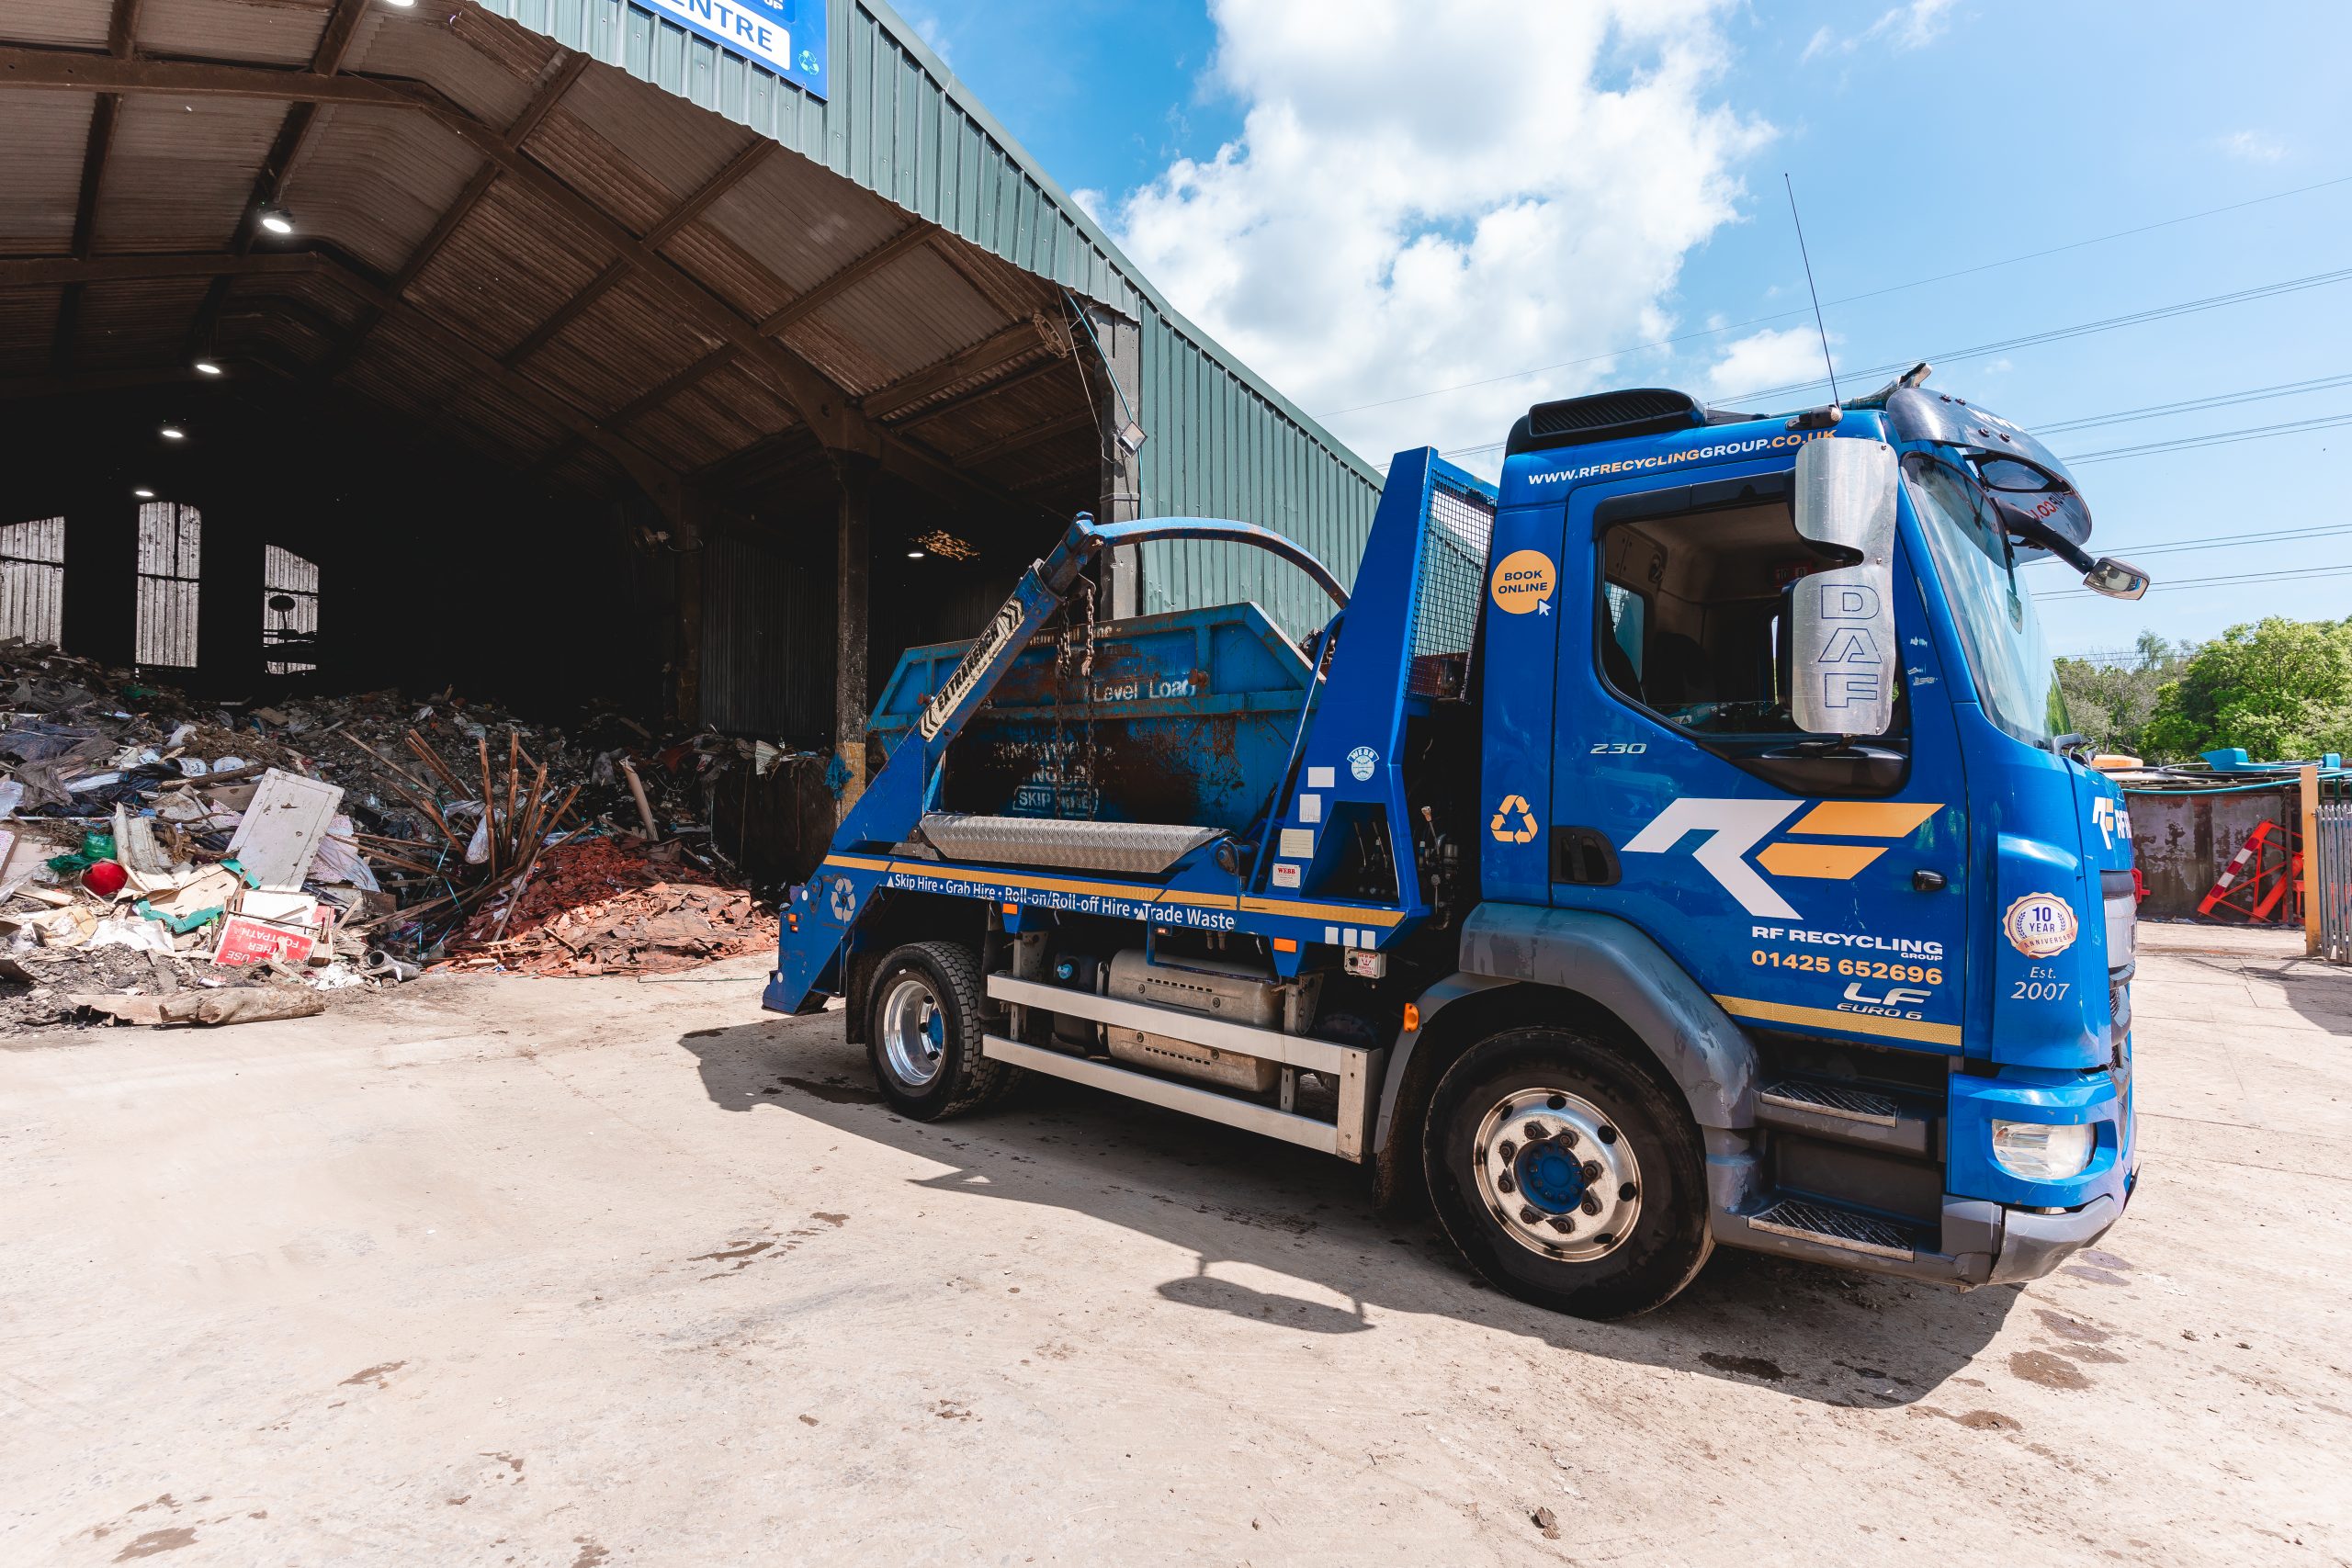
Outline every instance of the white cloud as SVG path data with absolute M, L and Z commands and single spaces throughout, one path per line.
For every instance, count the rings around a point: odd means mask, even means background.
M 2267 164 L 2280 162 L 2287 154 L 2287 147 L 2279 138 L 2267 132 L 2250 130 L 2241 130 L 2219 138 L 2219 144 L 2226 153 L 2245 161 Z
M 1867 29 L 1841 39 L 1828 25 L 1819 28 L 1812 36 L 1800 58 L 1801 63 L 1828 53 L 1852 54 L 1868 44 L 1883 43 L 1898 51 L 1915 51 L 1932 43 L 1945 32 L 1949 16 L 1958 0 L 1911 0 L 1883 12 Z
M 935 14 L 926 9 L 901 7 L 899 14 L 913 28 L 921 39 L 944 64 L 953 65 L 952 49 L 945 26 Z
M 1816 327 L 1809 323 L 1795 328 L 1764 330 L 1725 344 L 1706 374 L 1705 397 L 1731 405 L 1759 390 L 1817 380 L 1824 375 L 1823 349 Z
M 1207 161 L 1179 159 L 1114 213 L 1119 240 L 1175 304 L 1311 412 L 1322 413 L 1610 352 L 1672 331 L 1668 302 L 1686 254 L 1736 217 L 1736 166 L 1770 131 L 1713 98 L 1727 53 L 1719 23 L 1734 0 L 1610 0 L 1567 6 L 1489 0 L 1211 0 L 1220 39 L 1212 81 L 1247 107 L 1243 133 Z M 1531 401 L 1588 389 L 1610 378 L 1611 366 L 1596 363 L 1459 393 L 1334 417 L 1337 432 L 1376 459 L 1408 445 L 1464 446 L 1498 439 Z

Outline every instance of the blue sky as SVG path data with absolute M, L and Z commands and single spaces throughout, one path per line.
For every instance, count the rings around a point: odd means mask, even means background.
M 1550 40 L 1557 58 L 1535 62 L 1527 21 L 1498 0 L 1429 0 L 1381 19 L 1380 0 L 928 0 L 903 12 L 1064 187 L 1080 191 L 1172 299 L 1374 460 L 1425 441 L 1453 451 L 1500 439 L 1511 407 L 1600 385 L 1661 382 L 1729 395 L 1819 374 L 1807 316 L 1803 276 L 1781 180 L 1792 175 L 1839 364 L 1871 367 L 2352 269 L 2352 115 L 2341 65 L 2352 53 L 2352 6 L 2079 4 L 1738 5 L 1659 0 Z M 2079 465 L 2102 547 L 2171 581 L 2261 572 L 2288 576 L 2156 591 L 2135 605 L 2083 595 L 2050 565 L 2041 608 L 2059 652 L 2124 649 L 2142 631 L 2197 638 L 2263 615 L 2352 615 L 2352 522 L 2341 502 L 2351 424 Z M 2352 276 L 2256 299 L 1941 364 L 1935 380 L 2032 427 L 2318 380 L 2340 385 L 2049 434 L 2065 457 L 2352 413 Z M 1596 362 L 1430 398 L 1409 394 L 1579 358 Z M 1720 327 L 1670 347 L 1598 355 Z M 1295 208 L 1306 214 L 1286 239 L 1270 218 Z

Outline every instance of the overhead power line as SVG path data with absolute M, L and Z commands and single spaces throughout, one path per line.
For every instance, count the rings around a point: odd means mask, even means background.
M 2198 412 L 2352 385 L 2352 373 L 2297 382 L 2277 384 L 2261 388 L 2033 426 L 2035 434 L 2043 436 L 2184 412 Z
M 2352 385 L 2352 374 L 2287 383 L 2076 419 L 2033 426 L 2036 435 L 2055 434 L 2184 412 L 2207 410 Z M 2340 281 L 2352 277 L 2352 268 L 2342 272 L 2317 276 L 2317 279 L 2291 280 L 2289 284 L 2267 286 L 2267 289 L 2163 309 L 2169 313 L 2185 313 L 2245 298 L 2267 297 L 2270 291 L 2284 292 L 2299 287 L 2315 287 L 2319 281 Z M 1444 450 L 1440 455 L 1448 458 L 1471 457 L 1499 450 L 1507 444 L 1499 441 Z M 2079 328 L 2057 329 L 2043 338 L 2053 341 L 2057 335 L 2078 335 L 2122 321 L 2111 323 L 2087 323 Z M 2109 460 L 2104 455 L 2086 455 L 2083 458 L 2066 457 L 2067 462 Z M 1930 357 L 1946 363 L 1963 355 L 1946 355 Z M 1876 373 L 1891 373 L 1896 367 L 1881 367 Z M 2280 425 L 2275 433 L 2290 434 L 2292 429 Z M 2314 422 L 2313 428 L 2324 427 L 2325 422 Z M 1808 384 L 1826 388 L 1826 380 Z M 1773 395 L 1769 392 L 1747 395 L 1754 397 Z M 2139 319 L 2155 319 L 2147 312 Z M 2204 438 L 2184 438 L 2199 443 Z M 1790 388 L 1778 390 L 1797 390 L 1803 388 Z M 1909 361 L 1898 367 L 1907 369 Z
M 2236 547 L 2301 541 L 2352 535 L 2352 524 L 2334 524 L 2302 528 L 2243 535 L 2221 535 L 2202 536 L 2132 547 L 2130 552 L 2135 563 L 2140 558 Z M 2037 558 L 2028 565 L 2063 564 L 2055 556 L 2044 555 Z
M 2352 279 L 2352 267 L 2265 285 L 1981 344 L 1912 356 L 1846 373 L 1850 378 L 1865 380 L 1875 376 L 1896 374 L 1923 360 L 1937 364 L 1949 364 L 2015 351 L 2238 304 L 2312 289 Z M 1739 393 L 1717 401 L 1727 404 L 1823 389 L 1829 384 L 1824 378 Z
M 2352 182 L 2352 174 L 2301 186 L 1921 278 L 1826 300 L 1827 307 L 1858 302 L 2137 235 Z M 1718 326 L 1697 330 L 1619 349 L 1353 405 L 1317 416 L 1327 421 L 1351 413 L 1467 390 L 1603 361 L 1803 316 L 1808 310 L 1799 308 Z
M 2352 424 L 2352 412 L 2343 414 L 2143 444 L 2066 457 L 2063 460 L 2071 465 L 2083 465 L 2288 435 Z

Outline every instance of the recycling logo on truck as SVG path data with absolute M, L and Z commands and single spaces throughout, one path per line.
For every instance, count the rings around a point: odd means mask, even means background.
M 1512 794 L 1505 796 L 1495 811 L 1490 822 L 1490 834 L 1497 841 L 1506 843 L 1526 843 L 1536 838 L 1539 829 L 1530 804 L 1523 795 Z

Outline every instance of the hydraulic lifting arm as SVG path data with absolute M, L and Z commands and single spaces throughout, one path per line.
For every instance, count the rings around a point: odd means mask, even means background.
M 905 737 L 842 824 L 831 846 L 836 852 L 892 844 L 908 838 L 933 800 L 941 761 L 954 738 L 988 700 L 1030 639 L 1062 605 L 1084 568 L 1102 550 L 1159 540 L 1189 539 L 1241 543 L 1266 550 L 1297 565 L 1337 604 L 1344 606 L 1348 595 L 1325 567 L 1295 541 L 1257 525 L 1213 519 L 1170 518 L 1105 525 L 1080 513 L 1053 551 L 1026 573 L 942 687 L 926 701 L 913 730 Z
M 1345 606 L 1349 595 L 1329 570 L 1298 543 L 1260 526 L 1230 521 L 1196 518 L 1166 518 L 1104 525 L 1080 513 L 1047 558 L 1032 565 L 937 693 L 931 694 L 917 719 L 842 821 L 830 847 L 834 856 L 887 849 L 910 838 L 936 799 L 941 763 L 952 740 L 988 701 L 1031 638 L 1062 605 L 1086 566 L 1104 549 L 1160 540 L 1188 539 L 1246 544 L 1297 565 L 1337 605 Z M 863 897 L 845 908 L 797 894 L 793 908 L 798 917 L 784 937 L 777 980 L 770 987 L 768 1005 L 796 1011 L 808 1003 L 848 937 Z M 838 742 L 844 749 L 861 743 L 860 737 L 842 736 Z

